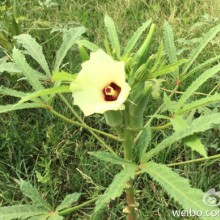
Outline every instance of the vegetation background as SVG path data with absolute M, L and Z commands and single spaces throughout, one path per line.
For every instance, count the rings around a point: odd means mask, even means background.
M 55 206 L 69 193 L 82 192 L 80 203 L 101 194 L 111 182 L 113 177 L 118 172 L 118 167 L 99 161 L 88 155 L 88 151 L 96 151 L 102 148 L 88 132 L 80 128 L 67 124 L 51 115 L 44 110 L 23 110 L 0 115 L 0 206 L 11 205 L 27 202 L 21 195 L 19 188 L 15 180 L 21 178 L 29 181 L 38 188 L 45 199 Z M 91 41 L 103 47 L 106 33 L 104 27 L 104 15 L 107 14 L 112 17 L 116 24 L 122 46 L 126 43 L 133 33 L 142 23 L 151 18 L 157 26 L 155 37 L 155 46 L 152 51 L 157 50 L 159 44 L 163 39 L 163 30 L 162 26 L 165 18 L 172 26 L 174 31 L 179 57 L 184 58 L 197 43 L 199 38 L 210 28 L 219 23 L 220 11 L 220 0 L 126 0 L 40 0 L 18 0 L 18 5 L 20 17 L 21 33 L 30 33 L 43 47 L 49 64 L 54 63 L 54 55 L 62 40 L 62 35 L 69 27 L 84 26 L 88 29 L 85 36 Z M 137 199 L 140 204 L 140 219 L 156 220 L 160 219 L 173 220 L 172 210 L 181 209 L 161 188 L 147 177 L 136 182 Z M 220 164 L 210 161 L 201 163 L 180 166 L 175 170 L 181 175 L 190 179 L 193 186 L 201 188 L 204 192 L 211 188 L 220 189 Z M 219 154 L 220 146 L 219 140 L 220 131 L 208 131 L 200 137 L 209 149 L 209 155 Z M 175 151 L 162 153 L 157 160 L 163 162 L 174 162 L 172 157 L 190 159 L 199 157 L 184 146 Z M 116 201 L 111 203 L 103 219 L 116 220 L 123 219 L 124 195 Z M 65 58 L 64 70 L 74 73 L 79 70 L 81 61 L 78 49 L 74 47 Z M 17 82 L 16 77 L 3 73 L 0 77 L 0 84 L 23 91 L 28 91 L 28 87 L 24 81 Z M 197 61 L 198 63 L 220 53 L 220 35 L 207 48 Z M 72 214 L 66 219 L 75 220 L 87 220 L 92 213 L 93 204 Z M 108 132 L 108 128 L 101 115 L 94 115 L 84 120 L 90 125 Z M 54 104 L 59 111 L 65 115 L 71 117 L 70 113 L 60 100 L 56 99 Z M 11 1 L 0 1 L 1 8 L 0 17 L 5 15 L 10 17 L 13 8 L 3 9 L 6 4 Z M 201 92 L 206 92 L 219 85 L 213 78 L 209 83 L 202 87 Z M 169 89 L 175 87 L 175 81 L 171 78 L 163 83 L 163 88 Z M 158 132 L 154 139 L 155 145 L 162 137 L 167 135 L 172 130 Z M 11 98 L 0 96 L 0 104 L 13 103 L 15 101 Z M 1 19 L 0 31 L 7 32 L 8 37 L 12 39 L 13 33 L 6 29 Z M 146 113 L 154 112 L 158 108 L 153 100 Z M 193 76 L 179 88 L 184 92 L 184 88 L 197 76 Z M 120 146 L 112 142 L 108 142 L 116 151 L 120 152 Z M 0 54 L 5 51 L 0 42 Z M 69 99 L 71 103 L 71 95 Z

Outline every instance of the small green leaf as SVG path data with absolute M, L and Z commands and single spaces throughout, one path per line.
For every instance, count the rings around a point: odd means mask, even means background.
M 152 162 L 150 162 L 145 164 L 141 165 L 142 171 L 147 173 L 166 190 L 170 197 L 174 198 L 175 200 L 179 202 L 184 209 L 187 210 L 191 209 L 195 211 L 202 211 L 202 213 L 207 213 L 207 211 L 214 211 L 214 213 L 219 213 L 220 211 L 217 207 L 209 206 L 206 205 L 203 201 L 203 197 L 205 193 L 200 190 L 201 189 L 192 188 L 190 185 L 188 180 L 182 177 L 181 177 L 165 165 L 159 164 Z M 216 220 L 217 218 L 209 216 L 210 217 L 201 217 L 201 219 L 211 219 Z
M 109 42 L 108 38 L 105 34 L 104 44 L 106 53 L 111 56 L 112 56 L 112 53 Z
M 23 109 L 36 108 L 47 108 L 47 106 L 43 104 L 31 103 L 25 103 L 15 106 L 15 104 L 4 105 L 0 105 L 0 113 L 3 113 L 11 111 Z
M 31 35 L 27 34 L 22 34 L 14 37 L 17 41 L 19 43 L 25 48 L 27 53 L 34 59 L 38 62 L 49 78 L 51 75 L 51 74 L 47 63 L 45 57 L 43 53 L 42 46 L 38 44 L 34 38 Z
M 186 59 L 182 59 L 180 60 L 175 63 L 174 63 L 167 65 L 161 69 L 158 70 L 154 72 L 150 72 L 148 76 L 147 74 L 147 77 L 148 79 L 158 77 L 156 76 L 160 76 L 173 72 L 179 68 L 179 66 L 188 61 Z
M 80 39 L 82 34 L 85 32 L 85 28 L 83 27 L 78 27 L 76 28 L 72 28 L 67 31 L 64 35 L 63 40 L 63 42 L 60 47 L 56 54 L 55 66 L 54 67 L 54 72 L 58 72 L 61 64 L 69 49 Z
M 206 106 L 212 103 L 219 102 L 220 100 L 220 94 L 216 93 L 216 94 L 210 96 L 197 100 L 193 101 L 190 103 L 183 105 L 183 106 L 178 112 L 178 114 L 182 114 L 190 111 L 194 109 L 205 105 Z
M 116 28 L 114 22 L 111 17 L 110 18 L 107 14 L 104 19 L 105 26 L 107 30 L 109 38 L 111 43 L 112 48 L 113 52 L 115 50 L 117 57 L 118 59 L 120 56 L 120 44 L 119 42 L 117 33 Z
M 97 212 L 110 202 L 112 200 L 113 200 L 118 197 L 123 193 L 123 190 L 126 186 L 127 181 L 131 180 L 129 179 L 134 179 L 135 175 L 135 171 L 137 170 L 137 166 L 131 165 L 127 166 L 124 169 L 114 177 L 113 181 L 110 185 L 106 190 L 104 194 L 101 196 L 99 198 L 96 202 L 95 212 Z
M 194 134 L 195 135 L 191 135 L 183 139 L 183 142 L 193 150 L 198 152 L 200 154 L 205 157 L 207 157 L 206 149 L 204 145 L 202 143 L 200 139 Z M 186 121 L 184 120 L 182 115 L 175 115 L 174 118 L 171 119 L 171 122 L 173 126 L 175 131 L 177 132 L 187 127 L 188 125 Z
M 170 136 L 165 139 L 160 143 L 156 147 L 145 154 L 144 159 L 145 162 L 149 160 L 156 155 L 161 151 L 172 145 L 174 143 L 186 137 L 194 134 L 199 132 L 203 132 L 210 129 L 215 125 L 220 124 L 220 113 L 212 113 L 214 114 L 206 115 L 202 116 L 196 119 L 189 125 L 185 128 L 178 131 L 174 133 Z
M 25 57 L 20 50 L 19 50 L 15 48 L 13 50 L 13 58 L 14 62 L 18 67 L 21 71 L 23 75 L 27 78 L 27 80 L 30 84 L 36 91 L 44 89 L 44 88 L 41 84 L 36 74 L 34 74 L 35 70 L 31 68 L 27 62 L 26 61 Z
M 133 165 L 131 164 L 135 165 L 135 164 L 127 160 L 125 160 L 111 153 L 102 151 L 97 151 L 99 152 L 89 152 L 89 154 L 95 157 L 96 157 L 101 160 L 112 163 L 112 164 L 127 165 Z
M 169 59 L 170 63 L 176 63 L 178 61 L 176 53 L 176 49 L 174 40 L 174 36 L 172 28 L 166 20 L 163 25 L 164 33 L 164 39 L 165 49 Z M 179 66 L 177 66 L 177 68 L 173 70 L 174 74 L 179 74 Z
M 203 83 L 207 81 L 207 79 L 208 79 L 213 76 L 220 71 L 220 64 L 216 65 L 212 68 L 207 70 L 194 81 L 193 82 L 187 89 L 183 94 L 177 103 L 176 110 L 175 112 L 178 113 L 179 110 L 185 103 L 193 94 Z
M 126 46 L 124 51 L 124 55 L 122 56 L 126 56 L 129 55 L 129 54 L 132 50 L 136 44 L 138 40 L 145 30 L 147 29 L 151 22 L 151 19 L 149 19 L 149 20 L 142 24 L 142 26 L 141 26 L 135 31 L 133 35 L 128 42 Z
M 167 109 L 170 113 L 171 112 L 172 115 L 175 109 L 176 102 L 175 101 L 171 101 L 170 97 L 164 92 L 163 103 L 164 101 L 164 106 L 163 110 Z
M 79 193 L 72 193 L 74 194 L 67 195 L 61 203 L 61 204 L 57 206 L 56 210 L 57 212 L 62 210 L 66 208 L 69 208 L 74 202 L 78 201 L 79 198 L 81 194 Z
M 26 93 L 14 90 L 3 86 L 0 86 L 0 94 L 4 94 L 5 95 L 17 97 L 21 98 L 25 96 L 26 94 Z
M 189 76 L 201 70 L 215 62 L 220 60 L 220 56 L 216 56 L 216 57 L 211 58 L 206 61 L 205 62 L 198 65 L 193 69 L 191 70 L 187 73 L 182 76 L 180 80 L 182 81 L 186 79 Z
M 141 134 L 137 147 L 139 151 L 139 160 L 141 163 L 148 147 L 152 137 L 151 129 L 148 125 L 147 127 L 145 127 Z
M 48 211 L 42 209 L 34 205 L 16 205 L 14 206 L 0 207 L 0 214 L 1 220 L 9 220 L 22 219 L 22 220 L 35 216 L 47 215 Z
M 36 188 L 35 188 L 29 183 L 25 181 L 21 180 L 20 183 L 20 188 L 22 192 L 22 194 L 31 199 L 36 206 L 36 207 L 40 207 L 44 209 L 49 211 L 52 210 L 52 207 L 43 199 L 42 198 Z
M 193 150 L 197 152 L 201 155 L 205 157 L 207 157 L 207 155 L 206 148 L 197 135 L 193 135 L 189 136 L 183 139 L 183 142 Z
M 75 74 L 71 74 L 67 72 L 63 71 L 59 72 L 53 73 L 52 80 L 59 81 L 70 81 L 70 82 L 74 80 L 75 80 L 76 76 Z
M 181 76 L 182 75 L 184 76 L 188 71 L 188 70 L 199 55 L 204 48 L 205 48 L 207 44 L 211 42 L 214 38 L 220 31 L 220 25 L 217 25 L 208 31 L 201 39 L 199 43 L 198 47 L 197 47 L 193 50 L 189 56 L 188 61 L 184 66 L 183 69 Z
M 21 73 L 21 71 L 17 65 L 15 63 L 11 62 L 4 62 L 6 63 L 2 63 L 0 66 L 0 73 L 4 72 L 13 73 Z
M 84 62 L 88 60 L 89 60 L 90 56 L 89 58 L 89 55 L 86 50 L 84 46 L 80 45 L 79 46 L 79 51 L 81 56 L 82 62 Z
M 79 46 L 83 46 L 90 50 L 90 51 L 94 52 L 98 50 L 99 49 L 100 49 L 97 45 L 85 39 L 81 40 L 79 40 L 76 42 Z
M 45 89 L 32 93 L 30 93 L 23 97 L 21 99 L 18 103 L 15 104 L 15 106 L 19 105 L 29 100 L 32 100 L 38 97 L 42 97 L 46 95 L 48 95 L 60 93 L 70 92 L 69 86 L 61 86 L 59 87 L 55 87 L 47 89 Z

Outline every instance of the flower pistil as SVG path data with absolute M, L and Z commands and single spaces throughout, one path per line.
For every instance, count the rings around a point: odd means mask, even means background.
M 121 87 L 120 87 L 116 84 L 112 82 L 111 81 L 110 85 L 104 87 L 103 92 L 105 101 L 113 101 L 117 100 L 118 97 L 121 91 Z

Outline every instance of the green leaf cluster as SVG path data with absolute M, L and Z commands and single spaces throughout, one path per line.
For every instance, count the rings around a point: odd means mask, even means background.
M 63 210 L 68 208 L 72 206 L 73 203 L 77 202 L 80 196 L 80 193 L 74 193 L 66 196 L 59 206 L 58 204 L 57 209 L 53 210 L 52 206 L 45 201 L 41 196 L 35 187 L 34 187 L 29 183 L 25 181 L 21 180 L 19 183 L 21 191 L 23 195 L 30 199 L 33 203 L 30 205 L 17 205 L 4 207 L 0 207 L 0 215 L 2 220 L 24 219 L 53 220 L 61 220 L 65 218 L 61 215 Z

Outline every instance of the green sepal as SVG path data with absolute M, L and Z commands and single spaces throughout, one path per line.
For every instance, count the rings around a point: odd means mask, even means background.
M 143 117 L 137 118 L 132 117 L 129 113 L 129 109 L 132 104 L 130 103 L 126 103 L 126 107 L 124 113 L 124 121 L 125 127 L 127 130 L 131 130 L 135 131 L 140 130 L 143 126 Z
M 85 46 L 79 45 L 79 51 L 83 62 L 84 62 L 88 60 L 89 60 L 90 56 L 89 58 L 89 55 L 84 47 Z
M 153 60 L 153 56 L 150 56 L 146 63 L 142 64 L 137 70 L 138 71 L 136 71 L 134 76 L 136 81 L 140 81 L 144 82 L 146 80 L 148 73 L 149 75 L 149 70 Z
M 129 108 L 129 112 L 130 116 L 135 117 L 133 118 L 138 118 L 142 116 L 148 102 L 150 94 L 152 88 L 152 84 L 150 84 L 148 83 L 142 91 L 140 89 L 140 92 L 133 98 L 132 103 Z
M 144 126 L 143 121 L 143 115 L 140 117 L 136 117 L 130 116 L 128 120 L 126 128 L 130 130 L 141 130 L 143 127 Z
M 0 45 L 4 48 L 8 50 L 11 50 L 13 47 L 9 40 L 8 40 L 2 32 L 0 32 Z
M 105 119 L 107 124 L 111 127 L 116 128 L 122 125 L 123 121 L 123 115 L 121 111 L 119 109 L 118 111 L 110 110 L 111 111 L 106 111 L 104 114 Z

